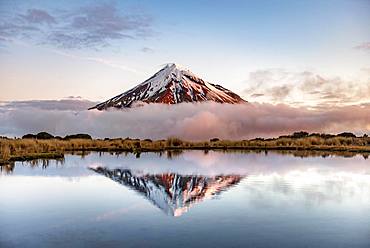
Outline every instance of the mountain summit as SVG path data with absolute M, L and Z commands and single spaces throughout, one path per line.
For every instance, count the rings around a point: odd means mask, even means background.
M 124 108 L 131 107 L 136 102 L 154 103 L 173 104 L 184 102 L 195 102 L 212 101 L 220 103 L 225 103 L 234 104 L 247 102 L 240 97 L 240 96 L 225 88 L 219 85 L 209 83 L 196 76 L 190 71 L 176 64 L 168 64 L 151 77 L 135 87 L 117 96 L 95 106 L 89 109 L 105 110 L 112 107 L 119 108 Z

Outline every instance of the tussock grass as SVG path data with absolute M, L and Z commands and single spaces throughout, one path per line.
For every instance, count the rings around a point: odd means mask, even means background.
M 336 151 L 366 153 L 370 153 L 370 138 L 366 136 L 362 137 L 351 137 L 315 135 L 307 136 L 297 138 L 294 136 L 284 136 L 273 139 L 263 139 L 259 138 L 250 140 L 221 140 L 214 138 L 209 141 L 185 141 L 175 137 L 171 137 L 166 140 L 157 140 L 155 141 L 148 139 L 143 140 L 126 138 L 126 139 L 76 139 L 63 140 L 59 139 L 12 139 L 0 138 L 0 162 L 4 163 L 8 161 L 23 160 L 38 158 L 59 157 L 66 152 L 81 151 L 131 152 L 138 153 L 148 151 L 159 151 L 189 149 L 237 149 L 246 150 L 250 149 L 273 150 L 307 150 Z

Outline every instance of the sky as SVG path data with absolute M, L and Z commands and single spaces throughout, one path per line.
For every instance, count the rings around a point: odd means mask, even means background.
M 183 65 L 204 79 L 219 84 L 236 92 L 249 101 L 313 105 L 328 99 L 336 104 L 345 98 L 348 103 L 366 102 L 366 97 L 360 94 L 370 93 L 370 61 L 370 0 L 304 1 L 204 1 L 99 1 L 38 1 L 0 0 L 0 100 L 5 101 L 23 100 L 60 99 L 71 96 L 77 96 L 94 101 L 102 101 L 123 92 L 148 78 L 165 64 L 173 62 Z M 323 92 L 320 96 L 313 94 L 315 86 Z M 305 81 L 313 81 L 312 86 L 303 85 Z M 352 94 L 348 94 L 349 89 L 354 90 Z
M 204 0 L 172 1 L 129 0 L 123 1 L 70 1 L 0 0 L 0 122 L 0 135 L 19 136 L 27 132 L 48 131 L 62 136 L 74 132 L 88 132 L 95 137 L 116 137 L 165 138 L 169 136 L 178 136 L 190 139 L 202 139 L 216 137 L 235 139 L 239 138 L 270 137 L 304 129 L 309 131 L 331 132 L 352 131 L 359 135 L 370 132 L 370 0 L 288 0 L 282 1 L 270 0 L 252 1 L 232 0 L 208 1 Z M 97 113 L 86 109 L 130 89 L 150 77 L 168 63 L 177 63 L 189 69 L 204 80 L 221 85 L 237 93 L 253 105 L 232 107 L 204 104 L 189 106 L 181 105 L 173 108 L 153 106 L 148 106 L 119 113 Z

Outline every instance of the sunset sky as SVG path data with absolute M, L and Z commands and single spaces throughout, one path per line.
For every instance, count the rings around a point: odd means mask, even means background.
M 234 91 L 251 102 L 285 103 L 293 105 L 315 105 L 323 102 L 337 105 L 368 102 L 370 93 L 370 1 L 363 0 L 309 1 L 184 1 L 180 2 L 164 1 L 31 1 L 0 0 L 0 101 L 55 99 L 60 99 L 70 96 L 77 96 L 94 101 L 101 101 L 123 92 L 151 76 L 166 63 L 175 62 L 186 66 L 196 74 L 211 82 L 218 83 Z

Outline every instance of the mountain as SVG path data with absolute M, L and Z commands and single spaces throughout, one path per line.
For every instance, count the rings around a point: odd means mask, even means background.
M 102 167 L 98 167 L 94 168 L 88 168 L 115 181 L 134 190 L 144 196 L 156 206 L 169 215 L 175 216 L 179 216 L 186 212 L 193 204 L 219 194 L 223 191 L 227 190 L 231 187 L 238 184 L 244 177 L 240 175 L 222 175 L 211 177 L 196 175 L 182 175 L 175 173 L 168 173 L 152 175 L 153 174 L 139 174 L 127 169 L 110 169 Z
M 225 103 L 234 104 L 247 102 L 240 97 L 240 96 L 225 88 L 219 85 L 209 83 L 198 77 L 188 70 L 182 68 L 176 64 L 169 64 L 145 81 L 133 88 L 121 94 L 95 106 L 89 109 L 105 110 L 112 107 L 119 108 L 123 108 L 132 107 L 135 102 L 174 104 L 185 102 L 195 102 L 212 101 L 220 103 Z

